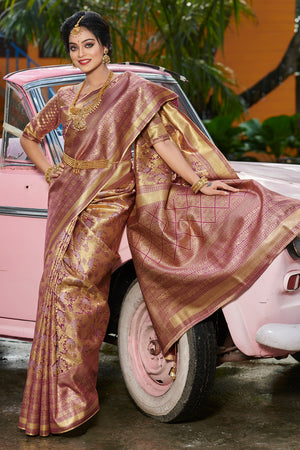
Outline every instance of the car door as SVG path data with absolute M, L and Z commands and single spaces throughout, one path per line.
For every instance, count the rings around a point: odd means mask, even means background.
M 37 304 L 39 280 L 41 275 L 42 267 L 45 229 L 47 213 L 47 199 L 48 187 L 43 175 L 29 161 L 20 144 L 20 136 L 22 131 L 32 115 L 29 105 L 29 97 L 18 86 L 8 85 L 6 95 L 6 101 L 1 150 L 0 183 L 0 295 L 0 335 L 28 338 L 32 337 Z M 47 146 L 43 143 L 43 149 L 47 154 Z

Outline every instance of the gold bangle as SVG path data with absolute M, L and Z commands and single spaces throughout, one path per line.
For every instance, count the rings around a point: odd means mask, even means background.
M 49 185 L 51 183 L 51 179 L 50 176 L 53 170 L 55 173 L 58 169 L 60 164 L 59 163 L 54 166 L 49 167 L 46 171 L 45 174 L 45 179 Z
M 50 176 L 51 173 L 54 167 L 52 166 L 48 168 L 45 173 L 45 179 L 48 184 L 50 184 L 51 181 Z
M 203 176 L 191 186 L 192 190 L 194 194 L 197 194 L 201 189 L 208 181 L 208 179 L 204 176 Z

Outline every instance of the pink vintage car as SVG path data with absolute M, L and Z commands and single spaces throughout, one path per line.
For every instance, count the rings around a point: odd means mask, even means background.
M 129 392 L 139 408 L 147 414 L 161 421 L 168 422 L 191 419 L 199 413 L 213 383 L 216 365 L 223 362 L 242 358 L 285 357 L 291 354 L 300 362 L 300 241 L 299 237 L 283 251 L 249 290 L 239 298 L 221 309 L 207 320 L 196 325 L 181 338 L 176 347 L 173 359 L 166 361 L 162 354 L 137 281 L 125 234 L 120 247 L 121 265 L 115 268 L 111 283 L 110 299 L 111 317 L 106 337 L 107 342 L 118 343 L 121 368 Z M 0 335 L 23 339 L 32 339 L 35 321 L 39 284 L 43 261 L 44 236 L 47 213 L 47 201 L 48 185 L 23 152 L 19 140 L 22 130 L 29 120 L 62 85 L 81 82 L 83 74 L 69 66 L 54 66 L 20 71 L 6 76 L 6 99 L 1 151 L 0 182 L 0 279 L 1 293 L 0 316 Z M 290 165 L 234 162 L 233 165 L 241 178 L 254 178 L 270 189 L 300 200 L 300 166 Z M 145 66 L 111 65 L 112 70 L 119 73 L 131 70 L 150 80 L 163 85 L 177 92 L 179 96 L 179 107 L 184 110 L 199 127 L 205 130 L 199 118 L 175 79 L 169 73 Z M 42 145 L 44 152 L 53 164 L 61 160 L 63 149 L 62 133 L 59 128 L 47 135 Z

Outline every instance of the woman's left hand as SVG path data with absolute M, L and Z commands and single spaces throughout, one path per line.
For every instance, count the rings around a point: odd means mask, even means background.
M 203 186 L 200 190 L 200 192 L 206 195 L 228 195 L 230 191 L 231 192 L 237 192 L 240 190 L 238 189 L 233 187 L 224 182 L 217 180 L 215 181 L 210 181 Z

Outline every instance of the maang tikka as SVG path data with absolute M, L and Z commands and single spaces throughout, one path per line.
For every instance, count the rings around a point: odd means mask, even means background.
M 80 21 L 83 19 L 84 15 L 82 16 L 81 16 L 73 28 L 70 33 L 72 35 L 78 35 L 80 33 L 81 29 L 81 27 L 79 25 Z

